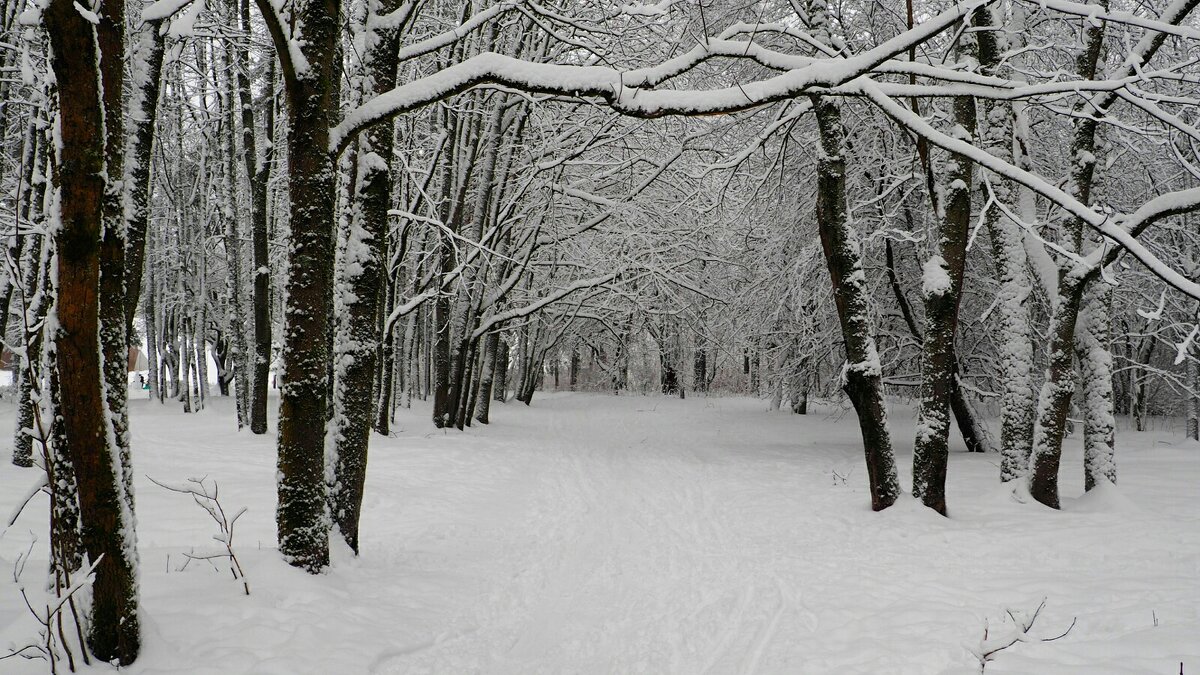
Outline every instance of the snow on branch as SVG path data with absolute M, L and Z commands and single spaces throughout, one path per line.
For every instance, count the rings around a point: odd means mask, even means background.
M 1082 4 L 1065 0 L 1019 0 L 1022 2 L 1043 9 L 1047 9 L 1066 14 L 1082 17 L 1095 24 L 1102 21 L 1112 23 L 1123 24 L 1159 33 L 1192 39 L 1200 39 L 1200 30 L 1188 27 L 1180 26 L 1170 20 L 1158 20 L 1145 18 L 1129 12 L 1119 11 L 1102 11 L 1101 5 L 1091 4 Z M 1163 16 L 1171 16 L 1168 12 Z
M 1136 239 L 1145 228 L 1163 218 L 1188 212 L 1200 208 L 1200 188 L 1172 192 L 1152 199 L 1128 216 L 1115 218 L 1095 211 L 1072 196 L 1042 179 L 960 139 L 953 138 L 935 129 L 925 120 L 883 93 L 875 83 L 864 77 L 855 81 L 862 92 L 886 114 L 911 131 L 944 149 L 962 156 L 1043 196 L 1134 256 L 1150 271 L 1171 286 L 1192 297 L 1200 299 L 1200 284 L 1191 281 L 1159 259 Z M 1088 263 L 1079 273 L 1092 274 L 1116 258 L 1115 254 L 1100 248 L 1086 259 Z
M 666 15 L 672 6 L 678 4 L 679 0 L 664 0 L 660 2 L 649 4 L 642 4 L 634 3 L 623 5 L 620 9 L 621 13 L 632 16 L 641 16 L 650 17 Z
M 170 18 L 193 2 L 193 0 L 157 0 L 149 6 L 143 9 L 141 17 L 144 22 L 152 22 L 161 21 Z
M 498 3 L 489 8 L 474 15 L 470 19 L 450 30 L 430 37 L 400 49 L 397 62 L 401 63 L 452 45 L 498 16 L 514 9 L 521 3 L 512 0 Z
M 658 67 L 623 72 L 609 67 L 535 63 L 492 52 L 484 52 L 459 63 L 376 96 L 349 113 L 330 135 L 330 151 L 339 155 L 359 132 L 391 117 L 484 84 L 497 84 L 532 93 L 597 98 L 622 115 L 649 118 L 677 115 L 691 116 L 732 113 L 799 96 L 816 87 L 835 87 L 868 73 L 894 56 L 924 42 L 959 22 L 964 16 L 997 0 L 979 0 L 961 3 L 863 53 L 846 58 L 814 60 L 811 64 L 763 80 L 713 90 L 644 90 L 646 83 L 671 74 Z M 690 68 L 686 60 L 675 67 Z M 261 6 L 270 0 L 257 0 Z
M 1166 33 L 1157 30 L 1146 33 L 1114 71 L 1106 75 L 1104 79 L 1113 80 L 1140 74 L 1141 67 L 1149 62 L 1166 38 Z M 1200 2 L 1200 0 L 1173 0 L 1169 6 L 1165 8 L 1159 18 L 1158 23 L 1170 25 L 1180 24 Z M 1116 92 L 1099 93 L 1092 98 L 1084 109 L 1090 112 L 1094 110 L 1102 111 L 1108 108 L 1115 100 L 1117 96 Z
M 527 316 L 580 290 L 592 288 L 606 284 L 620 276 L 620 272 L 615 272 L 597 277 L 578 280 L 530 304 L 493 315 L 483 322 L 472 334 L 472 339 L 479 339 L 495 326 L 511 320 Z

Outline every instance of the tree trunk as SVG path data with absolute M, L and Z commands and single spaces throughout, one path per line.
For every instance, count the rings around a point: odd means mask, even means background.
M 49 273 L 52 262 L 52 256 L 49 244 L 39 233 L 31 237 L 30 248 L 37 256 L 30 256 L 29 267 L 26 271 L 22 297 L 26 299 L 21 310 L 32 318 L 32 324 L 21 326 L 22 336 L 25 352 L 22 358 L 21 376 L 18 385 L 17 410 L 13 447 L 12 461 L 15 466 L 29 467 L 33 465 L 33 445 L 36 422 L 36 407 L 40 402 L 34 398 L 34 390 L 41 390 L 37 383 L 41 369 L 34 366 L 41 357 L 43 341 L 42 325 L 50 305 Z
M 1083 281 L 1064 272 L 1060 276 L 1059 288 L 1050 330 L 1051 340 L 1047 373 L 1039 398 L 1033 447 L 1030 460 L 1029 487 L 1031 495 L 1039 502 L 1056 509 L 1060 507 L 1057 481 L 1061 455 L 1061 446 L 1066 427 L 1071 398 L 1075 387 L 1075 372 L 1073 361 L 1076 322 L 1083 293 Z
M 1079 366 L 1083 394 L 1085 490 L 1089 491 L 1104 481 L 1116 484 L 1115 445 L 1115 418 L 1114 413 L 1112 359 L 1109 343 L 1113 286 L 1102 280 L 1090 285 L 1085 295 L 1084 308 L 1080 315 L 1075 337 L 1075 351 Z
M 1030 317 L 1024 303 L 1031 291 L 1026 252 L 1020 226 L 995 206 L 990 206 L 984 215 L 999 287 L 997 306 L 1001 335 L 999 340 L 1003 389 L 1001 396 L 1001 482 L 1007 482 L 1024 476 L 1027 470 L 1034 430 L 1033 347 L 1030 329 Z M 983 148 L 992 155 L 1008 163 L 1014 163 L 1014 112 L 1012 102 L 984 99 L 979 101 L 981 107 L 980 134 Z M 979 38 L 981 71 L 987 75 L 1000 75 L 1002 50 L 1008 45 L 993 32 L 981 33 Z M 1008 206 L 1016 203 L 1017 192 L 1011 180 L 988 172 L 981 196 L 985 204 L 993 194 L 998 203 Z M 1000 27 L 1003 23 L 994 8 L 986 8 L 981 21 L 982 26 Z
M 103 215 L 100 252 L 100 338 L 103 355 L 108 407 L 120 463 L 125 503 L 132 520 L 134 512 L 133 472 L 128 427 L 128 340 L 125 311 L 126 291 L 126 246 L 125 195 L 121 182 L 106 184 L 102 207 Z M 126 24 L 124 0 L 115 0 L 102 4 L 96 31 L 100 50 L 101 82 L 105 113 L 105 175 L 124 176 L 125 142 L 123 83 L 124 79 Z M 136 559 L 136 546 L 130 554 Z M 130 538 L 134 541 L 131 525 Z
M 510 351 L 507 341 L 502 338 L 498 338 L 497 351 L 495 362 L 493 382 L 493 400 L 503 403 L 507 398 L 508 376 Z
M 862 435 L 873 509 L 877 511 L 893 505 L 900 492 L 883 399 L 882 374 L 868 312 L 868 295 L 858 241 L 847 220 L 845 187 L 844 131 L 842 127 L 840 105 L 837 101 L 813 96 L 813 103 L 821 138 L 821 152 L 818 157 L 816 216 L 827 266 L 829 270 L 846 353 L 845 382 L 843 387 L 857 414 Z
M 52 48 L 51 64 L 60 94 L 56 208 L 60 222 L 55 234 L 58 254 L 58 333 L 54 336 L 59 361 L 70 365 L 60 370 L 62 431 L 78 483 L 82 545 L 88 559 L 97 565 L 92 585 L 88 645 L 96 658 L 125 665 L 134 662 L 140 649 L 135 537 L 122 474 L 124 468 L 105 397 L 104 358 L 101 353 L 101 235 L 106 187 L 105 117 L 121 117 L 120 107 L 105 116 L 96 28 L 83 17 L 72 0 L 51 0 L 43 17 Z M 104 5 L 108 39 L 113 37 L 112 24 L 124 28 L 119 4 Z M 124 329 L 123 288 L 119 294 L 104 304 L 117 304 L 120 328 Z M 109 333 L 109 337 L 124 337 L 122 330 Z M 120 101 L 120 83 L 116 83 L 115 99 Z
M 235 131 L 236 127 L 234 78 L 230 75 L 227 79 L 224 122 L 226 126 L 225 141 L 224 185 L 225 229 L 224 246 L 228 270 L 227 291 L 229 298 L 229 309 L 227 319 L 229 337 L 227 342 L 230 352 L 226 367 L 233 374 L 235 387 L 237 419 L 237 427 L 239 431 L 250 422 L 250 389 L 248 380 L 252 377 L 249 354 L 245 333 L 247 314 L 243 305 L 242 242 L 242 232 L 237 214 L 236 183 L 237 176 Z M 236 68 L 232 46 L 227 44 L 225 54 L 227 68 L 231 71 Z M 228 395 L 228 380 L 224 380 L 223 395 Z
M 161 22 L 147 22 L 137 33 L 133 57 L 142 67 L 132 69 L 134 75 L 130 117 L 132 142 L 126 167 L 129 184 L 129 200 L 127 216 L 128 229 L 126 254 L 127 284 L 124 307 L 127 333 L 132 335 L 133 323 L 142 290 L 150 209 L 151 179 L 158 103 L 165 50 L 165 40 L 161 32 Z M 152 340 L 147 334 L 147 344 Z
M 1192 353 L 1187 362 L 1187 382 L 1191 392 L 1188 397 L 1188 405 L 1185 437 L 1200 442 L 1200 354 L 1196 353 L 1197 349 L 1194 345 L 1190 350 Z
M 374 430 L 384 436 L 390 435 L 390 420 L 398 383 L 402 393 L 405 383 L 404 374 L 406 370 L 403 365 L 406 353 L 401 351 L 399 368 L 395 354 L 398 338 L 394 329 L 385 331 L 385 321 L 394 303 L 398 284 L 396 279 L 390 279 L 381 293 L 377 319 L 377 330 L 380 336 L 380 347 L 377 353 L 379 359 L 376 392 Z M 412 323 L 407 321 L 405 336 Z M 401 344 L 402 349 L 407 345 Z
M 49 446 L 44 448 L 48 466 L 47 479 L 51 489 L 50 528 L 51 563 L 52 572 L 61 585 L 69 587 L 72 576 L 82 567 L 84 554 L 80 524 L 80 498 L 74 467 L 68 454 L 69 450 L 63 422 L 62 407 L 61 381 L 58 374 L 56 347 L 52 343 L 47 345 L 45 363 L 48 373 L 49 395 Z
M 967 398 L 960 380 L 961 374 L 955 354 L 955 373 L 950 394 L 950 407 L 968 452 L 987 452 L 989 448 L 986 434 L 975 410 Z M 889 282 L 905 323 L 914 339 L 923 342 L 923 331 L 918 327 L 910 305 L 903 291 L 896 271 L 892 244 L 891 240 L 885 240 L 885 259 Z M 911 217 L 906 210 L 906 217 L 911 228 Z
M 278 504 L 276 516 L 280 551 L 287 563 L 315 574 L 329 565 L 329 519 L 325 478 L 324 451 L 327 421 L 329 348 L 334 252 L 333 230 L 336 168 L 328 147 L 330 121 L 335 111 L 340 61 L 334 58 L 340 33 L 338 3 L 297 2 L 291 14 L 304 31 L 302 50 L 305 63 L 294 63 L 288 55 L 293 48 L 282 27 L 273 23 L 275 12 L 264 0 L 258 0 L 283 63 L 288 101 L 288 186 L 291 236 L 289 250 L 278 433 Z
M 1144 338 L 1142 342 L 1145 348 L 1142 352 L 1133 371 L 1136 378 L 1134 390 L 1136 397 L 1133 412 L 1136 432 L 1145 432 L 1148 428 L 1148 422 L 1146 386 L 1149 379 L 1146 369 L 1141 364 L 1148 365 L 1152 362 L 1154 352 L 1158 344 L 1157 340 Z
M 498 357 L 500 340 L 498 332 L 490 332 L 484 339 L 484 351 L 481 368 L 480 383 L 476 400 L 475 419 L 484 424 L 489 424 L 490 403 L 493 397 L 493 386 L 497 379 Z
M 268 141 L 260 161 L 257 150 L 256 131 L 249 76 L 249 62 L 245 42 L 237 41 L 238 47 L 236 54 L 239 98 L 242 118 L 243 159 L 251 184 L 251 225 L 254 272 L 253 277 L 254 354 L 252 377 L 248 377 L 250 387 L 250 427 L 253 434 L 265 434 L 267 430 L 267 399 L 270 373 L 272 339 L 270 265 L 268 250 L 267 193 L 273 158 L 273 144 Z M 269 141 L 274 129 L 275 58 L 269 59 L 267 82 L 268 98 L 265 108 L 264 132 Z M 248 37 L 251 31 L 249 0 L 240 0 L 241 29 Z
M 433 355 L 434 385 L 433 422 L 436 427 L 441 428 L 450 425 L 451 408 L 452 404 L 450 399 L 451 343 L 452 338 L 450 334 L 451 316 L 450 293 L 443 288 L 435 300 L 433 311 L 434 318 Z M 447 275 L 453 268 L 448 238 L 444 235 L 439 235 L 440 263 L 442 274 Z
M 966 248 L 971 218 L 971 193 L 973 163 L 963 156 L 950 155 L 944 169 L 946 182 L 941 203 L 943 213 L 937 224 L 935 253 L 924 264 L 923 285 L 925 312 L 921 389 L 913 463 L 913 494 L 927 506 L 946 516 L 945 484 L 947 471 L 950 400 L 954 389 L 956 373 L 955 342 L 966 261 Z M 976 114 L 974 98 L 967 96 L 954 98 L 953 107 L 956 130 L 970 138 L 976 132 Z M 967 33 L 960 37 L 959 51 L 968 51 L 975 47 L 975 34 Z
M 377 373 L 381 334 L 378 314 L 381 297 L 386 295 L 388 250 L 388 210 L 391 193 L 391 163 L 394 141 L 394 124 L 390 120 L 373 127 L 362 135 L 357 155 L 357 183 L 353 200 L 356 204 L 351 215 L 342 262 L 344 273 L 341 303 L 343 309 L 336 349 L 338 371 L 335 375 L 334 485 L 330 498 L 334 523 L 351 549 L 357 554 L 359 550 L 359 523 L 366 473 L 369 440 L 375 413 L 374 383 Z M 379 17 L 395 11 L 400 2 L 386 0 L 380 5 L 369 8 L 366 20 L 365 42 L 368 46 L 363 62 L 374 89 L 364 94 L 376 96 L 395 87 L 399 26 L 381 28 Z
M 1039 396 L 1033 446 L 1030 454 L 1029 492 L 1037 502 L 1059 509 L 1058 474 L 1061 457 L 1061 446 L 1072 395 L 1075 387 L 1072 357 L 1074 350 L 1076 322 L 1088 277 L 1075 272 L 1068 261 L 1059 266 L 1057 297 L 1050 327 L 1051 340 L 1047 373 Z M 1089 116 L 1076 119 L 1071 156 L 1073 160 L 1067 183 L 1068 191 L 1084 204 L 1090 204 L 1096 157 L 1096 134 L 1099 122 L 1096 118 Z M 1086 25 L 1083 49 L 1077 54 L 1077 70 L 1080 76 L 1087 79 L 1095 78 L 1104 39 L 1105 23 Z M 1083 225 L 1078 219 L 1070 218 L 1064 223 L 1062 243 L 1076 252 L 1081 249 Z M 1102 11 L 1107 11 L 1108 0 L 1096 0 L 1095 6 Z M 1097 112 L 1087 109 L 1088 116 Z
M 146 275 L 146 289 L 144 307 L 145 330 L 146 334 L 148 379 L 150 398 L 162 401 L 159 354 L 158 350 L 159 342 L 155 279 L 153 266 Z

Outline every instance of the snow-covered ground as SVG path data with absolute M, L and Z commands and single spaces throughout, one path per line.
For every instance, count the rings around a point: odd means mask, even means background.
M 999 652 L 986 666 L 986 674 L 1179 673 L 1200 670 L 1200 445 L 1184 443 L 1178 430 L 1119 435 L 1120 487 L 1082 497 L 1081 452 L 1073 439 L 1064 458 L 1063 512 L 1016 502 L 997 485 L 997 457 L 953 453 L 948 488 L 951 518 L 944 519 L 908 500 L 879 515 L 870 511 L 854 415 L 825 409 L 804 417 L 766 411 L 757 399 L 537 395 L 532 406 L 499 405 L 492 425 L 462 432 L 435 432 L 423 407 L 403 412 L 396 438 L 372 440 L 360 559 L 339 548 L 329 573 L 313 578 L 282 564 L 274 548 L 274 439 L 236 432 L 228 399 L 192 416 L 139 399 L 132 404 L 145 649 L 129 673 L 821 673 L 920 674 L 980 672 L 978 653 L 988 625 L 991 646 L 1008 643 L 1017 618 L 1046 602 L 1026 641 Z M 27 643 L 37 630 L 11 579 L 14 560 L 38 538 L 22 581 L 38 589 L 46 555 L 45 499 L 40 496 L 0 541 L 0 650 Z M 217 481 L 226 509 L 250 508 L 238 524 L 234 545 L 252 587 L 247 598 L 224 566 L 185 561 L 185 552 L 214 549 L 213 524 L 189 499 L 154 486 L 144 474 L 166 482 L 201 476 Z M 16 469 L 0 454 L 0 514 L 8 513 L 34 478 L 33 470 Z M 910 465 L 911 413 L 898 406 L 892 418 L 902 469 Z M 0 661 L 3 673 L 45 672 L 44 663 Z

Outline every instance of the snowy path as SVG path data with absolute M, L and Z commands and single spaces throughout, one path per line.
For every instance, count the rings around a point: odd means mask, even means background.
M 1069 636 L 1057 641 L 1021 643 L 999 654 L 986 673 L 1176 673 L 1181 662 L 1200 668 L 1200 446 L 1169 447 L 1179 435 L 1122 435 L 1120 491 L 1068 502 L 1062 514 L 1014 502 L 995 486 L 995 456 L 952 455 L 949 521 L 906 501 L 881 515 L 869 512 L 853 416 L 766 414 L 763 401 L 556 395 L 498 409 L 492 426 L 461 433 L 432 432 L 421 411 L 405 412 L 397 439 L 373 438 L 360 559 L 337 550 L 332 572 L 314 580 L 280 563 L 273 549 L 273 441 L 232 432 L 228 409 L 188 416 L 140 403 L 133 418 L 138 470 L 167 481 L 205 474 L 219 481 L 226 507 L 249 506 L 236 542 L 254 594 L 242 597 L 225 570 L 179 565 L 189 547 L 205 547 L 212 528 L 197 507 L 140 479 L 138 502 L 147 647 L 131 673 L 230 673 L 974 673 L 985 620 L 1002 636 L 1005 610 L 1031 610 L 1048 598 L 1033 635 L 1052 638 L 1078 619 Z M 0 648 L 34 630 L 6 572 L 33 532 L 45 532 L 38 513 L 30 513 L 0 541 Z M 6 465 L 0 467 L 0 509 L 7 513 L 31 476 Z M 1064 496 L 1080 493 L 1078 449 L 1064 459 Z M 892 430 L 902 446 L 912 434 L 905 410 L 897 410 Z

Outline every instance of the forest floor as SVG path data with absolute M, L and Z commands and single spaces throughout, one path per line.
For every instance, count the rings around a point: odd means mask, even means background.
M 424 406 L 402 411 L 395 438 L 373 437 L 358 559 L 339 546 L 329 573 L 313 578 L 282 563 L 275 549 L 274 439 L 236 432 L 227 398 L 196 415 L 136 399 L 132 407 L 144 648 L 129 673 L 649 673 L 939 674 L 980 672 L 979 652 L 1010 643 L 1015 624 L 1045 604 L 1025 639 L 992 655 L 986 674 L 1079 674 L 1200 672 L 1200 445 L 1184 442 L 1179 429 L 1119 434 L 1119 487 L 1082 494 L 1081 451 L 1073 438 L 1063 458 L 1063 511 L 1017 501 L 997 484 L 997 456 L 952 452 L 948 493 L 951 518 L 941 518 L 909 499 L 878 515 L 871 512 L 854 415 L 826 408 L 806 416 L 765 412 L 765 401 L 740 398 L 674 398 L 538 393 L 532 407 L 510 403 L 494 408 L 493 424 L 460 432 L 434 431 Z M 38 630 L 11 577 L 17 556 L 37 540 L 20 581 L 40 592 L 46 555 L 46 499 L 38 496 L 0 541 L 0 653 L 33 640 Z M 203 476 L 218 483 L 225 510 L 249 509 L 236 525 L 234 547 L 251 585 L 248 598 L 222 562 L 185 561 L 185 553 L 215 551 L 214 524 L 190 499 L 153 485 L 146 476 L 170 483 Z M 0 454 L 0 515 L 9 513 L 35 478 L 34 470 L 14 468 L 5 452 Z M 891 419 L 904 484 L 909 484 L 911 410 L 895 406 Z M 0 661 L 3 673 L 47 672 L 44 662 Z M 0 419 L 11 420 L 11 404 L 0 407 Z

